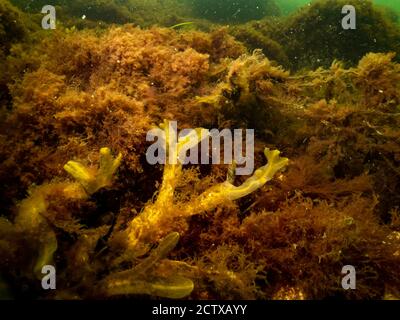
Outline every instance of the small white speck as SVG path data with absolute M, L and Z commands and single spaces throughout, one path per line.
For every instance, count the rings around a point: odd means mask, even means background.
M 85 20 L 86 19 L 86 15 L 83 15 L 82 18 L 82 20 Z

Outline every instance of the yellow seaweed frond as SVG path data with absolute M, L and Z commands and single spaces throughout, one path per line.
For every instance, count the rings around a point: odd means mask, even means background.
M 34 275 L 40 278 L 44 275 L 41 274 L 42 267 L 45 265 L 51 264 L 53 260 L 53 256 L 56 251 L 58 246 L 56 236 L 54 232 L 43 215 L 47 210 L 48 205 L 46 198 L 51 194 L 58 191 L 59 185 L 54 185 L 50 184 L 36 188 L 29 197 L 21 202 L 15 221 L 15 226 L 17 229 L 30 235 L 37 244 L 37 255 L 34 262 L 33 271 Z
M 164 132 L 167 161 L 164 167 L 163 178 L 156 201 L 147 205 L 141 214 L 131 222 L 128 231 L 128 239 L 129 247 L 134 249 L 139 252 L 147 250 L 145 245 L 139 243 L 139 239 L 145 234 L 159 224 L 160 218 L 174 214 L 169 212 L 174 210 L 174 193 L 182 172 L 182 164 L 180 160 L 187 150 L 193 147 L 203 139 L 207 137 L 209 133 L 206 129 L 200 128 L 193 129 L 187 136 L 177 138 L 176 132 L 172 129 L 170 121 L 164 120 L 160 127 Z
M 21 202 L 19 208 L 13 227 L 16 230 L 26 233 L 28 238 L 36 243 L 37 255 L 34 262 L 33 269 L 33 274 L 40 278 L 43 276 L 41 272 L 44 265 L 52 264 L 53 260 L 53 256 L 57 249 L 58 244 L 56 235 L 46 218 L 46 213 L 49 206 L 49 199 L 53 196 L 62 196 L 71 199 L 83 199 L 102 188 L 111 184 L 113 176 L 121 162 L 122 156 L 120 153 L 117 158 L 112 158 L 109 148 L 102 148 L 100 151 L 100 167 L 94 174 L 87 168 L 78 162 L 70 161 L 63 167 L 81 184 L 68 182 L 62 183 L 51 183 L 40 186 L 33 189 L 29 197 Z
M 182 164 L 180 160 L 184 157 L 186 151 L 197 145 L 200 141 L 208 136 L 208 131 L 202 128 L 197 128 L 193 130 L 187 135 L 178 139 L 174 130 L 171 130 L 170 121 L 164 119 L 164 123 L 160 125 L 160 128 L 164 130 L 166 139 L 166 147 L 167 163 L 165 164 L 162 183 L 157 200 L 157 206 L 167 205 L 172 202 L 174 192 L 182 171 Z
M 94 171 L 80 163 L 75 161 L 69 161 L 64 167 L 65 170 L 78 181 L 89 195 L 93 194 L 102 188 L 110 186 L 112 182 L 113 176 L 121 163 L 122 157 L 121 152 L 115 159 L 111 154 L 110 148 L 102 148 L 100 151 L 100 155 L 99 166 L 98 170 Z
M 146 294 L 166 298 L 178 299 L 188 296 L 194 288 L 193 281 L 177 273 L 180 269 L 174 270 L 168 270 L 164 276 L 160 276 L 161 272 L 157 269 L 161 264 L 162 261 L 170 261 L 165 259 L 169 252 L 174 249 L 179 240 L 179 233 L 173 232 L 162 239 L 158 247 L 152 251 L 148 257 L 133 269 L 113 274 L 104 279 L 100 284 L 100 290 L 105 291 L 108 296 L 116 295 L 137 294 Z M 174 266 L 173 262 L 167 266 Z
M 175 217 L 182 218 L 189 217 L 214 208 L 226 202 L 237 200 L 250 194 L 261 187 L 273 178 L 276 173 L 286 167 L 289 161 L 287 158 L 281 157 L 279 150 L 271 150 L 267 148 L 264 153 L 268 160 L 268 164 L 256 170 L 254 174 L 241 185 L 237 187 L 232 184 L 233 180 L 233 176 L 232 172 L 228 173 L 227 181 L 212 187 L 190 202 L 175 204 L 174 197 L 174 192 L 181 174 L 182 166 L 180 163 L 174 164 L 166 164 L 164 171 L 163 181 L 156 201 L 147 205 L 142 212 L 142 213 L 132 220 L 127 230 L 128 248 L 136 252 L 144 253 L 148 250 L 146 242 L 150 240 L 157 232 L 162 234 L 166 228 L 164 222 Z M 177 156 L 182 145 L 178 143 L 173 156 Z M 163 128 L 169 137 L 168 126 L 168 122 L 164 122 Z M 201 138 L 201 129 L 197 129 L 194 132 Z M 232 171 L 234 166 L 229 170 Z
M 128 278 L 122 277 L 120 281 L 116 281 L 108 286 L 106 292 L 108 296 L 121 295 L 143 294 L 165 298 L 176 299 L 180 299 L 190 295 L 194 288 L 194 283 L 190 279 L 180 276 L 172 276 L 168 278 L 157 278 L 145 280 L 134 278 Z
M 256 170 L 252 177 L 248 178 L 240 187 L 236 187 L 227 181 L 224 184 L 224 188 L 226 192 L 226 196 L 231 200 L 235 200 L 243 197 L 248 195 L 263 186 L 264 184 L 272 179 L 276 173 L 286 167 L 289 161 L 288 158 L 280 157 L 280 151 L 276 150 L 271 150 L 267 148 L 264 151 L 265 156 L 268 160 L 268 164 Z
M 288 159 L 280 156 L 280 151 L 266 148 L 264 152 L 265 155 L 268 160 L 268 164 L 256 170 L 253 175 L 249 178 L 241 185 L 237 187 L 230 182 L 231 178 L 226 181 L 211 188 L 202 193 L 196 200 L 186 205 L 184 209 L 185 215 L 195 215 L 204 211 L 210 210 L 223 203 L 226 201 L 231 201 L 239 199 L 248 195 L 260 188 L 267 182 L 271 180 L 277 172 L 286 167 L 289 161 Z

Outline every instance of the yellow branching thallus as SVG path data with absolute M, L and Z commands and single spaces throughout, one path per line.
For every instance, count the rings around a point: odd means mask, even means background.
M 46 265 L 52 264 L 53 256 L 57 249 L 57 240 L 54 231 L 45 218 L 49 203 L 48 198 L 52 195 L 58 194 L 70 199 L 85 199 L 100 189 L 111 185 L 113 176 L 121 162 L 122 157 L 121 153 L 114 159 L 111 154 L 111 151 L 107 148 L 100 149 L 100 164 L 98 169 L 90 168 L 90 169 L 75 161 L 69 161 L 64 167 L 78 182 L 72 182 L 50 183 L 34 188 L 29 197 L 21 202 L 13 227 L 17 231 L 22 232 L 36 241 L 38 253 L 33 265 L 33 273 L 39 278 L 43 278 L 42 267 Z
M 193 281 L 179 274 L 185 272 L 189 266 L 182 262 L 163 259 L 175 246 L 179 238 L 179 234 L 165 226 L 164 222 L 172 218 L 186 218 L 217 207 L 225 202 L 239 199 L 253 192 L 264 185 L 268 181 L 272 179 L 275 173 L 284 168 L 288 163 L 288 159 L 279 156 L 281 152 L 265 149 L 264 153 L 268 160 L 268 164 L 256 170 L 254 174 L 241 185 L 237 187 L 233 185 L 233 172 L 228 173 L 227 181 L 212 187 L 204 192 L 197 198 L 186 203 L 176 203 L 173 198 L 177 184 L 182 174 L 182 165 L 179 159 L 182 154 L 208 136 L 208 131 L 201 128 L 195 129 L 188 135 L 177 140 L 176 132 L 170 129 L 169 121 L 165 121 L 159 127 L 165 131 L 165 145 L 168 162 L 165 164 L 162 183 L 156 200 L 146 205 L 141 213 L 131 221 L 126 231 L 127 235 L 127 250 L 137 256 L 147 253 L 150 244 L 158 239 L 154 236 L 161 237 L 159 247 L 150 253 L 149 257 L 133 269 L 113 274 L 103 280 L 99 287 L 108 295 L 123 294 L 145 293 L 170 298 L 181 298 L 190 294 L 194 287 Z M 169 275 L 159 276 L 169 269 Z
M 163 230 L 163 222 L 166 218 L 170 219 L 175 216 L 188 217 L 210 210 L 227 201 L 232 201 L 246 196 L 263 186 L 266 182 L 271 180 L 275 174 L 286 166 L 289 160 L 280 156 L 280 152 L 277 150 L 270 151 L 267 147 L 264 152 L 269 164 L 260 168 L 240 186 L 236 187 L 230 182 L 231 178 L 224 182 L 212 187 L 204 192 L 197 198 L 187 203 L 180 203 L 176 204 L 174 201 L 174 192 L 182 172 L 182 165 L 179 161 L 170 161 L 165 165 L 162 184 L 156 201 L 146 206 L 139 216 L 136 217 L 130 224 L 128 228 L 128 246 L 134 250 L 142 250 L 143 242 L 148 238 L 148 234 L 155 230 Z M 188 149 L 188 136 L 179 140 L 176 148 L 172 148 L 172 156 L 177 160 L 180 154 L 182 148 Z M 165 121 L 160 127 L 165 131 L 165 136 L 169 137 L 169 141 L 176 141 L 175 133 L 169 131 L 169 122 Z M 195 130 L 191 133 L 197 135 L 197 139 L 191 139 L 193 143 L 197 143 L 205 138 L 205 130 L 200 128 Z M 167 140 L 167 148 L 166 153 L 170 152 L 169 144 Z M 171 159 L 170 153 L 167 158 Z
M 109 148 L 102 148 L 100 151 L 100 161 L 98 170 L 93 171 L 86 167 L 82 164 L 78 162 L 73 161 L 69 161 L 64 167 L 67 172 L 77 180 L 89 195 L 93 194 L 99 190 L 105 187 L 110 186 L 112 182 L 113 176 L 117 170 L 121 162 L 122 158 L 122 154 L 120 154 L 114 159 Z

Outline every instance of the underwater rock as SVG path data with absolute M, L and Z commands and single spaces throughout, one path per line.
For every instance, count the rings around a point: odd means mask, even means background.
M 303 8 L 282 22 L 281 31 L 276 34 L 276 39 L 284 48 L 294 69 L 309 68 L 315 68 L 321 66 L 328 67 L 335 59 L 344 61 L 354 66 L 367 52 L 388 52 L 392 51 L 400 53 L 400 32 L 398 27 L 383 10 L 379 9 L 369 0 L 326 0 L 314 2 L 309 6 Z M 343 16 L 341 8 L 346 5 L 354 5 L 357 15 L 357 24 L 355 30 L 343 30 L 341 23 Z
M 269 23 L 265 21 L 258 21 L 254 22 L 250 22 L 246 24 L 233 26 L 229 28 L 229 32 L 238 40 L 244 43 L 249 50 L 252 51 L 257 49 L 261 49 L 264 54 L 268 59 L 276 61 L 279 64 L 285 66 L 290 66 L 289 60 L 286 54 L 284 49 L 279 42 L 274 40 L 270 35 L 274 33 L 274 25 Z

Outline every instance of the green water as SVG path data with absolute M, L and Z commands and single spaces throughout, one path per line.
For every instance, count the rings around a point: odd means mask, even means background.
M 277 3 L 281 10 L 282 14 L 287 15 L 297 10 L 297 9 L 310 3 L 312 1 L 306 0 L 280 0 L 282 1 L 277 1 Z
M 391 1 L 385 0 L 375 0 L 374 2 L 377 4 L 385 6 L 390 8 L 394 10 L 399 13 L 400 13 L 400 1 L 398 0 L 389 0 Z

